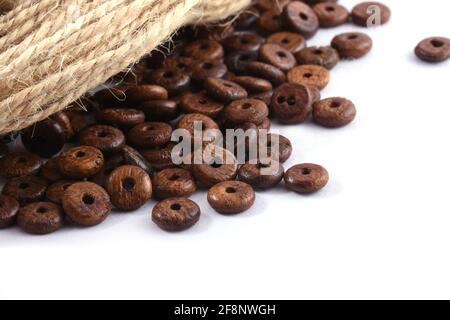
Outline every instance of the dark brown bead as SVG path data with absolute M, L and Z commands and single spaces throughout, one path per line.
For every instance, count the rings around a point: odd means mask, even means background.
M 62 209 L 59 205 L 49 202 L 36 202 L 23 207 L 19 212 L 17 218 L 17 223 L 22 230 L 28 233 L 33 234 L 42 235 L 52 233 L 62 228 L 64 224 L 64 213 Z
M 318 191 L 323 188 L 327 184 L 329 179 L 329 175 L 326 169 L 321 166 L 314 164 L 310 164 L 302 164 L 296 165 L 287 170 L 284 176 L 284 180 L 287 187 L 295 192 L 304 194 L 311 193 Z
M 258 51 L 260 47 L 264 42 L 264 38 L 254 33 L 248 32 L 237 32 L 223 40 L 223 43 L 226 49 L 231 52 L 236 51 Z
M 81 179 L 85 178 L 90 177 L 98 173 L 103 168 L 104 162 L 104 157 L 101 151 L 95 147 L 87 146 L 78 146 L 70 149 L 60 155 L 59 160 L 59 164 L 60 172 L 65 176 L 75 179 Z
M 237 100 L 246 98 L 248 95 L 247 91 L 239 85 L 233 82 L 226 80 L 215 78 L 208 78 L 205 84 L 205 88 L 209 96 L 213 98 L 217 99 L 226 103 Z
M 139 124 L 145 122 L 145 113 L 139 110 L 128 108 L 108 108 L 100 111 L 97 117 L 100 122 L 116 127 L 126 129 L 130 128 Z
M 230 104 L 225 108 L 224 113 L 225 119 L 233 124 L 237 125 L 250 122 L 251 123 L 259 124 L 265 120 L 268 116 L 269 112 L 268 108 L 266 104 L 260 100 L 254 99 L 244 99 L 235 101 Z
M 23 144 L 27 150 L 40 156 L 45 158 L 49 158 L 61 151 L 66 141 L 65 133 L 61 125 L 55 121 L 50 119 L 46 119 L 28 127 L 22 132 L 21 136 Z
M 268 37 L 267 42 L 273 44 L 277 44 L 292 53 L 296 53 L 305 47 L 306 43 L 305 39 L 299 34 L 294 32 L 277 32 Z
M 233 25 L 234 25 L 235 29 L 240 30 L 251 29 L 255 24 L 258 20 L 260 16 L 260 14 L 259 10 L 255 7 L 251 7 L 246 10 L 240 13 L 234 21 Z
M 356 116 L 356 109 L 354 104 L 350 101 L 344 98 L 339 98 L 330 98 L 319 101 L 313 104 L 313 118 L 315 122 L 325 127 L 333 128 L 337 127 L 341 127 L 346 125 L 352 122 Z
M 273 160 L 269 162 L 259 162 L 255 164 L 247 163 L 240 168 L 238 172 L 238 180 L 242 181 L 250 185 L 256 189 L 268 189 L 273 187 L 279 184 L 283 178 L 284 172 L 284 167 L 278 162 Z
M 6 195 L 0 194 L 0 229 L 8 227 L 14 224 L 20 207 L 18 202 L 15 198 Z
M 347 33 L 341 34 L 335 37 L 332 41 L 331 46 L 338 51 L 339 54 L 342 59 L 355 59 L 360 58 L 364 56 L 369 53 L 372 48 L 373 43 L 371 38 L 367 35 L 363 33 L 351 32 L 353 33 Z
M 328 84 L 330 80 L 330 75 L 329 71 L 325 68 L 317 65 L 301 65 L 291 69 L 287 75 L 287 79 L 289 83 L 293 83 L 300 84 L 310 87 L 314 87 L 320 90 L 324 89 Z
M 276 89 L 272 98 L 271 108 L 274 114 L 279 120 L 281 123 L 290 124 L 302 123 L 308 118 L 312 111 L 312 102 L 310 92 L 306 86 L 300 84 L 291 83 L 287 84 L 284 84 Z
M 235 179 L 237 172 L 238 168 L 237 161 L 236 157 L 230 152 L 225 149 L 219 147 L 215 147 L 214 151 L 212 152 L 214 157 L 209 157 L 213 159 L 203 159 L 203 163 L 199 164 L 195 163 L 191 166 L 191 171 L 196 179 L 199 186 L 208 188 L 220 182 L 231 180 Z
M 132 145 L 145 148 L 150 148 L 160 146 L 165 144 L 169 142 L 171 138 L 172 132 L 172 128 L 169 124 L 161 122 L 147 122 L 138 125 L 132 128 L 128 133 L 128 138 Z
M 181 231 L 189 228 L 196 224 L 199 221 L 201 213 L 199 206 L 191 200 L 186 198 L 170 198 L 158 202 L 154 207 L 152 211 L 152 221 L 162 229 L 168 231 Z
M 91 114 L 87 112 L 69 111 L 66 112 L 66 113 L 70 120 L 75 135 L 79 134 L 81 131 L 90 126 L 95 124 L 95 117 Z
M 313 8 L 314 11 L 319 20 L 320 27 L 324 28 L 328 28 L 335 27 L 345 24 L 349 19 L 350 14 L 348 10 L 343 6 L 339 4 L 331 2 L 323 2 L 315 5 Z
M 145 84 L 141 84 L 143 85 L 139 85 L 131 87 L 126 90 L 126 101 L 132 103 L 136 103 L 153 100 L 164 100 L 168 99 L 168 92 L 164 87 L 157 85 Z
M 255 201 L 256 196 L 254 190 L 249 184 L 239 181 L 225 181 L 215 185 L 208 190 L 208 196 L 207 198 L 209 203 L 213 209 L 222 214 L 236 214 L 241 213 L 251 208 Z
M 131 147 L 126 145 L 125 144 L 122 148 L 123 163 L 125 164 L 137 166 L 138 167 L 145 171 L 147 174 L 152 175 L 153 171 L 150 164 L 138 151 Z
M 180 106 L 182 110 L 186 113 L 197 113 L 205 115 L 211 118 L 217 118 L 224 108 L 223 103 L 218 102 L 208 97 L 205 92 L 193 93 L 188 92 L 183 95 L 180 101 Z
M 214 120 L 209 117 L 205 115 L 196 113 L 188 114 L 181 117 L 177 125 L 177 129 L 184 129 L 188 131 L 192 139 L 197 138 L 194 131 L 201 129 L 201 134 L 209 130 L 220 130 L 219 126 Z M 196 127 L 196 123 L 200 123 L 200 127 Z M 202 138 L 202 135 L 199 135 L 199 138 Z M 211 131 L 212 135 L 215 133 Z
M 257 0 L 256 2 L 256 6 L 262 10 L 265 11 L 270 10 L 274 10 L 279 13 L 281 13 L 283 9 L 290 1 L 291 0 L 275 0 L 277 1 L 271 0 Z
M 213 40 L 220 41 L 233 34 L 235 30 L 233 26 L 229 24 L 225 25 L 219 24 L 207 24 L 209 25 L 205 25 L 199 26 L 197 28 L 197 34 L 198 38 L 210 39 Z
M 8 154 L 0 159 L 0 175 L 6 178 L 10 178 L 19 176 L 37 174 L 41 168 L 43 162 L 41 158 L 34 154 L 26 152 L 17 152 Z
M 294 1 L 286 5 L 283 11 L 282 17 L 284 25 L 291 31 L 297 32 L 303 36 L 308 39 L 315 35 L 319 27 L 319 21 L 315 13 L 309 6 L 304 3 L 298 1 Z
M 196 60 L 189 57 L 185 57 L 176 56 L 172 57 L 169 57 L 164 60 L 163 65 L 165 68 L 172 69 L 176 69 L 185 74 L 191 76 L 192 74 L 192 69 L 194 65 L 196 62 Z M 165 100 L 163 99 L 158 99 L 161 100 Z
M 305 48 L 298 52 L 296 56 L 297 60 L 300 65 L 318 65 L 327 69 L 330 70 L 336 66 L 340 59 L 338 52 L 333 48 L 329 46 L 325 47 L 309 47 Z
M 144 205 L 151 197 L 152 193 L 152 183 L 149 175 L 139 167 L 130 165 L 122 166 L 115 169 L 109 176 L 106 182 L 106 189 L 110 196 L 112 204 L 118 209 L 128 211 L 137 209 Z
M 237 52 L 233 52 L 226 56 L 225 61 L 229 71 L 234 72 L 238 74 L 244 74 L 246 69 L 247 64 L 252 61 L 256 61 L 258 59 L 258 55 L 259 55 L 258 51 L 235 51 Z
M 49 159 L 42 167 L 40 172 L 40 176 L 49 181 L 53 182 L 62 179 L 62 175 L 59 168 L 59 157 L 54 157 L 56 158 Z
M 282 23 L 281 13 L 277 11 L 273 10 L 269 10 L 262 13 L 258 24 L 259 29 L 265 34 L 269 35 L 278 32 L 282 31 L 283 28 Z
M 104 187 L 106 183 L 106 180 L 113 170 L 119 166 L 125 165 L 124 157 L 122 153 L 118 153 L 111 156 L 106 159 L 103 168 L 96 174 L 90 178 L 91 181 L 99 185 L 100 186 Z
M 268 92 L 272 90 L 272 84 L 267 80 L 259 78 L 248 76 L 238 76 L 232 78 L 234 82 L 238 84 L 247 90 L 251 94 Z
M 450 39 L 442 37 L 432 37 L 424 40 L 419 43 L 415 49 L 415 53 L 420 59 L 424 61 L 433 63 L 442 62 L 450 58 Z
M 176 102 L 171 100 L 155 100 L 151 101 L 142 102 L 139 107 L 145 114 L 147 119 L 150 119 L 154 121 L 169 121 L 175 119 L 178 115 L 178 106 Z
M 162 68 L 152 72 L 152 76 L 151 78 L 153 82 L 165 88 L 168 92 L 171 97 L 175 96 L 181 93 L 190 86 L 190 76 L 182 71 L 178 69 L 174 68 Z
M 51 116 L 51 119 L 58 123 L 62 128 L 64 132 L 66 141 L 69 141 L 74 137 L 75 133 L 73 128 L 69 117 L 65 111 L 61 111 Z
M 259 55 L 260 61 L 267 63 L 276 67 L 281 70 L 286 71 L 292 68 L 297 64 L 295 58 L 292 53 L 280 46 L 276 44 L 266 44 L 262 45 L 259 51 Z
M 79 139 L 79 143 L 83 145 L 90 146 L 94 147 L 100 150 L 106 154 L 110 154 L 118 152 L 125 142 L 125 137 L 122 131 L 114 127 L 105 125 L 94 125 L 83 130 L 80 135 Z
M 168 168 L 174 167 L 175 166 L 172 161 L 172 150 L 174 146 L 173 142 L 167 145 L 150 149 L 140 150 L 145 159 L 150 163 L 152 169 L 158 171 Z
M 359 4 L 354 7 L 351 13 L 352 20 L 354 24 L 365 27 L 370 27 L 384 24 L 389 21 L 391 16 L 391 12 L 389 8 L 385 5 L 381 3 L 377 2 L 364 2 Z
M 93 97 L 95 101 L 103 105 L 115 106 L 124 104 L 126 100 L 126 88 L 122 87 L 116 87 L 112 88 L 109 88 L 101 90 L 95 93 Z
M 274 86 L 278 86 L 286 81 L 286 76 L 284 72 L 276 67 L 269 64 L 256 61 L 252 61 L 254 62 L 249 62 L 246 66 L 246 71 L 248 75 L 265 79 L 271 82 Z
M 65 212 L 72 222 L 84 226 L 93 226 L 99 224 L 105 220 L 109 214 L 112 207 L 108 193 L 101 187 L 91 182 L 79 182 L 71 185 L 63 195 L 62 201 L 63 207 Z
M 62 197 L 64 193 L 72 184 L 78 182 L 74 180 L 60 180 L 55 182 L 48 187 L 46 191 L 46 195 L 45 196 L 48 201 L 61 205 L 62 203 Z
M 222 46 L 217 40 L 211 40 L 203 39 L 187 44 L 184 50 L 184 55 L 192 58 L 198 60 L 204 60 L 211 59 L 213 60 L 218 59 L 222 59 L 224 55 L 224 51 Z
M 164 199 L 174 197 L 189 197 L 195 192 L 197 188 L 196 183 L 193 177 L 190 172 L 184 169 L 176 168 L 170 168 L 161 171 L 154 176 L 153 184 L 154 188 L 154 193 L 156 197 L 160 199 Z
M 206 61 L 201 61 L 194 65 L 192 75 L 193 80 L 199 83 L 203 83 L 206 79 L 211 77 L 216 78 L 220 78 L 224 77 L 228 70 L 226 65 L 222 61 L 218 60 L 204 60 Z
M 2 193 L 6 195 L 10 196 L 16 199 L 22 207 L 23 206 L 32 202 L 38 201 L 43 199 L 47 188 L 47 184 L 45 180 L 36 176 L 31 175 L 18 177 L 13 178 L 6 183 L 3 189 Z
M 290 157 L 292 153 L 292 145 L 290 140 L 285 136 L 272 133 L 267 135 L 267 157 L 260 158 L 259 162 L 266 163 L 268 156 L 272 161 L 276 161 L 282 163 L 286 162 Z

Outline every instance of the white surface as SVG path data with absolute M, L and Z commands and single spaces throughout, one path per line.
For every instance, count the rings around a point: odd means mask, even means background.
M 332 72 L 332 81 L 322 96 L 343 96 L 353 100 L 358 108 L 358 119 L 345 129 L 329 130 L 310 124 L 279 128 L 294 143 L 294 154 L 285 167 L 304 162 L 314 162 L 324 165 L 330 171 L 331 181 L 327 188 L 314 196 L 300 196 L 284 190 L 282 186 L 275 190 L 258 194 L 256 204 L 250 211 L 239 216 L 228 217 L 217 214 L 207 205 L 205 194 L 199 191 L 193 198 L 204 210 L 199 224 L 187 232 L 175 234 L 165 233 L 152 224 L 149 217 L 153 202 L 138 212 L 130 214 L 114 214 L 101 226 L 90 229 L 65 229 L 49 236 L 33 237 L 14 229 L 0 231 L 0 298 L 154 298 L 158 299 L 257 298 L 450 298 L 450 210 L 449 206 L 450 156 L 449 150 L 450 86 L 450 62 L 438 65 L 423 64 L 412 55 L 415 45 L 425 37 L 439 35 L 450 37 L 449 2 L 444 0 L 413 1 L 385 0 L 394 13 L 389 25 L 368 32 L 374 39 L 374 49 L 366 58 L 352 62 L 342 62 Z M 341 28 L 321 32 L 309 44 L 328 44 L 334 35 L 349 30 L 365 30 L 349 25 Z M 360 1 L 340 1 L 349 8 Z

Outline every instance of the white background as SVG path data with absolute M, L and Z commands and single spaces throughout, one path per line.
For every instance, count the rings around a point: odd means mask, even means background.
M 367 31 L 374 39 L 374 50 L 365 58 L 357 61 L 340 63 L 332 72 L 332 81 L 322 96 L 342 96 L 353 100 L 359 110 L 356 121 L 346 128 L 334 130 L 325 129 L 310 123 L 287 127 L 274 127 L 293 141 L 294 154 L 285 167 L 304 162 L 315 162 L 323 165 L 330 171 L 330 184 L 320 193 L 310 196 L 297 195 L 282 188 L 257 194 L 257 203 L 250 211 L 238 216 L 228 217 L 217 214 L 208 206 L 204 192 L 199 192 L 192 197 L 202 208 L 202 218 L 198 225 L 183 233 L 164 233 L 149 220 L 153 202 L 138 212 L 127 214 L 113 213 L 102 226 L 90 229 L 67 228 L 48 236 L 39 237 L 26 235 L 16 228 L 0 231 L 0 298 L 81 298 L 230 299 L 403 298 L 450 298 L 450 155 L 449 151 L 450 123 L 450 61 L 437 65 L 421 63 L 413 54 L 414 46 L 425 37 L 439 35 L 450 37 L 449 0 L 411 1 L 385 0 L 394 13 L 389 25 Z M 361 28 L 350 25 L 321 32 L 308 44 L 325 45 L 338 33 Z M 359 1 L 339 1 L 350 8 Z

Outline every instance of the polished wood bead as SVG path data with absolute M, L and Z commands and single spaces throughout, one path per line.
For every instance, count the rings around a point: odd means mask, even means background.
M 297 63 L 295 58 L 293 54 L 289 51 L 277 44 L 265 44 L 260 47 L 259 53 L 259 60 L 274 66 L 283 71 L 287 71 L 294 67 Z
M 368 2 L 363 2 L 355 6 L 352 10 L 351 15 L 353 23 L 359 26 L 366 27 L 370 27 L 379 25 L 383 25 L 389 21 L 391 16 L 391 12 L 389 8 L 385 5 L 379 2 L 370 1 Z
M 325 68 L 329 70 L 335 67 L 338 63 L 340 59 L 339 54 L 334 48 L 329 46 L 325 47 L 309 47 L 305 48 L 299 52 L 298 52 L 296 56 L 297 60 L 300 65 L 317 65 Z
M 308 118 L 312 111 L 312 102 L 309 89 L 305 85 L 294 83 L 286 83 L 277 88 L 274 93 L 272 99 L 271 108 L 274 114 L 282 123 L 289 124 L 302 123 Z
M 49 202 L 34 202 L 20 209 L 17 218 L 17 223 L 22 230 L 28 233 L 33 234 L 42 235 L 52 233 L 62 228 L 64 224 L 64 213 L 62 209 L 59 205 Z
M 34 154 L 26 152 L 14 152 L 6 155 L 0 159 L 0 174 L 2 177 L 9 178 L 27 175 L 37 174 L 41 168 L 43 163 L 42 159 L 38 156 Z
M 45 197 L 48 201 L 61 205 L 62 203 L 62 197 L 64 193 L 72 184 L 78 182 L 75 180 L 60 180 L 55 182 L 48 187 L 46 191 Z
M 23 206 L 32 202 L 39 201 L 43 199 L 47 188 L 47 182 L 43 179 L 39 177 L 32 175 L 25 176 L 15 177 L 6 182 L 3 188 L 2 193 L 6 195 L 10 196 L 16 199 L 22 207 Z
M 208 78 L 205 84 L 205 88 L 209 96 L 225 103 L 229 103 L 229 102 L 237 100 L 246 98 L 248 95 L 247 91 L 242 87 L 234 82 L 222 79 L 214 78 Z
M 168 168 L 157 173 L 154 177 L 153 183 L 155 196 L 160 199 L 164 199 L 174 197 L 189 197 L 196 191 L 197 187 L 195 180 L 189 171 L 179 168 Z
M 295 67 L 288 72 L 287 77 L 289 83 L 294 83 L 316 88 L 322 90 L 327 86 L 330 80 L 330 75 L 329 71 L 325 68 L 317 65 L 302 65 Z
M 339 26 L 344 24 L 349 21 L 350 14 L 348 10 L 343 6 L 337 3 L 329 2 L 322 2 L 315 5 L 313 9 L 315 13 L 318 18 L 319 22 L 321 28 L 330 28 Z
M 189 228 L 196 224 L 200 220 L 201 211 L 198 205 L 190 199 L 179 197 L 174 198 L 168 198 L 157 203 L 152 210 L 152 221 L 162 229 L 168 231 L 181 231 Z
M 94 125 L 83 130 L 79 137 L 79 143 L 83 145 L 95 147 L 101 151 L 105 154 L 110 154 L 118 152 L 125 143 L 125 137 L 122 131 L 114 127 L 106 125 Z
M 171 138 L 172 132 L 172 128 L 169 124 L 162 122 L 146 122 L 133 127 L 128 133 L 128 138 L 131 144 L 137 147 L 144 148 L 150 148 L 160 146 L 165 144 L 169 142 Z
M 98 173 L 103 168 L 104 162 L 104 157 L 101 151 L 95 147 L 87 146 L 78 146 L 70 149 L 60 155 L 59 160 L 59 165 L 60 171 L 64 176 L 75 179 L 81 179 L 90 177 Z
M 297 1 L 293 1 L 285 6 L 283 12 L 282 17 L 284 25 L 291 31 L 297 32 L 307 39 L 308 39 L 315 35 L 318 30 L 319 26 L 319 21 L 314 11 L 307 4 Z
M 363 33 L 353 32 L 349 33 L 345 33 L 335 36 L 332 41 L 331 46 L 338 51 L 341 58 L 344 59 L 357 59 L 362 57 L 369 53 L 372 48 L 373 43 L 371 38 L 367 35 Z
M 450 39 L 442 37 L 433 37 L 422 40 L 415 48 L 415 53 L 421 60 L 434 63 L 446 61 L 450 58 Z
M 251 163 L 247 163 L 240 167 L 237 178 L 241 181 L 246 183 L 250 185 L 256 189 L 268 189 L 274 187 L 280 183 L 283 178 L 284 173 L 284 169 L 282 165 L 278 162 L 274 160 L 268 161 L 259 161 L 255 164 Z
M 333 128 L 340 127 L 347 125 L 355 119 L 356 115 L 356 107 L 351 101 L 344 98 L 334 97 L 315 102 L 313 106 L 313 118 L 315 122 L 325 127 Z
M 237 100 L 228 105 L 225 109 L 224 112 L 225 119 L 233 124 L 237 125 L 245 123 L 251 123 L 260 124 L 267 118 L 269 114 L 269 110 L 266 104 L 260 100 L 254 99 L 244 99 L 242 100 Z
M 277 44 L 292 53 L 297 53 L 306 46 L 306 42 L 304 38 L 299 34 L 294 32 L 289 32 L 285 31 L 283 32 L 278 32 L 273 34 L 268 37 L 267 42 L 273 44 Z
M 40 156 L 45 158 L 49 158 L 61 151 L 65 144 L 66 140 L 66 136 L 62 126 L 57 122 L 51 119 L 46 119 L 26 128 L 21 134 L 21 137 L 23 144 L 27 150 Z
M 302 164 L 296 165 L 287 170 L 284 177 L 284 180 L 287 187 L 288 188 L 298 193 L 304 193 L 304 194 L 316 192 L 325 187 L 329 179 L 329 175 L 326 169 L 319 165 L 307 163 L 308 164 Z
M 254 190 L 249 184 L 239 181 L 225 181 L 215 185 L 208 190 L 208 196 L 207 198 L 209 203 L 213 209 L 222 214 L 236 214 L 241 213 L 251 208 L 255 201 L 256 196 Z
M 111 126 L 120 128 L 125 130 L 144 122 L 145 122 L 145 114 L 143 111 L 129 108 L 108 108 L 100 111 L 97 116 L 99 122 L 104 123 Z
M 20 206 L 17 200 L 13 197 L 2 194 L 0 194 L 0 229 L 8 227 L 14 224 L 16 220 L 16 219 Z

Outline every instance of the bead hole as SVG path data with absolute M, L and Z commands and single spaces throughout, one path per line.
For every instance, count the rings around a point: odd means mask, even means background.
M 312 170 L 308 168 L 303 168 L 302 170 L 302 174 L 304 175 L 308 175 L 311 174 Z
M 181 177 L 179 175 L 175 174 L 169 177 L 170 182 L 171 181 L 175 181 L 179 179 Z
M 431 42 L 432 46 L 436 47 L 434 48 L 439 48 L 444 46 L 444 42 L 443 42 L 439 40 L 432 40 Z
M 227 187 L 226 190 L 226 192 L 231 194 L 236 193 L 236 189 L 232 187 Z
M 336 10 L 334 9 L 336 8 L 329 6 L 324 9 L 329 12 L 333 12 Z
M 280 42 L 283 44 L 289 44 L 290 43 L 290 39 L 286 38 L 285 38 Z
M 199 103 L 203 105 L 207 104 L 207 100 L 203 99 L 199 99 L 201 100 L 198 100 L 198 104 Z
M 172 71 L 168 71 L 166 72 L 162 75 L 166 78 L 170 78 L 174 77 L 175 73 Z
M 295 97 L 291 96 L 292 97 L 289 97 L 287 101 L 288 105 L 292 106 L 295 105 L 296 101 Z
M 17 159 L 17 163 L 20 164 L 22 164 L 26 162 L 26 159 L 22 157 L 21 157 Z
M 177 203 L 175 203 L 173 204 L 169 207 L 173 210 L 177 211 L 181 209 L 181 205 Z
M 302 76 L 305 78 L 310 78 L 314 75 L 310 73 L 306 73 Z
M 349 41 L 350 40 L 354 40 L 358 38 L 358 35 L 354 35 L 356 34 L 348 36 Z
M 319 49 L 316 50 L 312 52 L 316 55 L 322 55 L 323 53 L 323 51 Z
M 102 138 L 108 137 L 109 136 L 109 132 L 104 130 L 101 130 L 103 131 L 99 131 L 97 134 L 97 137 Z
M 81 158 L 85 157 L 86 155 L 86 153 L 82 151 L 80 151 L 76 153 L 76 157 Z
M 19 188 L 22 189 L 27 189 L 29 186 L 29 184 L 25 182 L 23 182 L 19 184 Z
M 330 106 L 330 108 L 339 108 L 341 105 L 339 102 L 335 101 L 333 101 Z
M 36 212 L 42 214 L 47 212 L 47 208 L 43 207 L 39 207 Z
M 276 53 L 278 57 L 282 58 L 286 58 L 287 56 L 285 52 L 279 51 Z
M 252 106 L 252 104 L 250 103 L 245 103 L 242 105 L 242 109 L 246 110 L 251 108 Z
M 133 178 L 127 177 L 129 178 L 125 178 L 122 182 L 122 186 L 125 190 L 130 191 L 135 187 L 135 180 Z
M 203 66 L 203 68 L 208 70 L 213 68 L 215 66 L 211 63 L 205 63 Z
M 302 20 L 307 21 L 309 19 L 308 15 L 302 12 L 299 14 L 299 15 Z
M 82 199 L 82 200 L 84 204 L 88 205 L 92 205 L 95 201 L 94 197 L 90 196 L 92 195 L 84 195 Z

